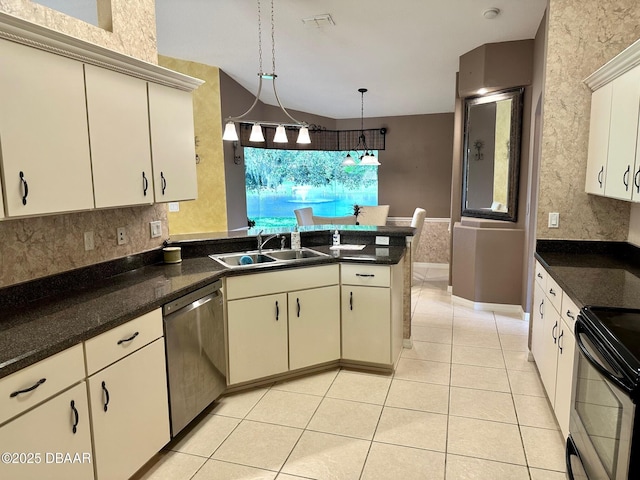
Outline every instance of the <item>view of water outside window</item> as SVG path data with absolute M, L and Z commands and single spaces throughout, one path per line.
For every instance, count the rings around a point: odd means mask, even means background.
M 244 147 L 247 206 L 247 217 L 256 222 L 256 228 L 289 227 L 296 225 L 294 210 L 299 208 L 312 207 L 314 216 L 341 216 L 353 214 L 353 205 L 378 205 L 378 166 L 341 166 L 347 152 L 298 150 L 275 150 Z

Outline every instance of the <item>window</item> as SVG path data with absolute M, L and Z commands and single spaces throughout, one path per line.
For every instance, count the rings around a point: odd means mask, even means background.
M 353 204 L 368 205 L 378 205 L 378 166 L 356 166 L 346 167 L 341 164 L 347 153 L 336 151 L 289 150 L 265 149 L 244 147 L 247 208 L 247 217 L 256 222 L 256 228 L 293 227 L 296 223 L 294 209 L 309 207 L 313 207 L 314 215 L 323 216 L 341 216 L 353 214 Z

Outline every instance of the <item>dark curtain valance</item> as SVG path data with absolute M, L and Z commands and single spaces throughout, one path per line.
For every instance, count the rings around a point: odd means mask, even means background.
M 244 147 L 291 150 L 347 151 L 354 148 L 358 143 L 359 136 L 364 132 L 367 148 L 374 150 L 385 150 L 386 129 L 342 130 L 308 129 L 312 144 L 297 144 L 298 128 L 292 127 L 286 127 L 289 143 L 273 143 L 276 126 L 262 126 L 265 142 L 249 142 L 252 124 L 240 123 L 240 144 Z

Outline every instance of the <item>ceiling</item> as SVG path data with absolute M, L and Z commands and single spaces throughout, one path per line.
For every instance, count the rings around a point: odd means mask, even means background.
M 285 107 L 334 118 L 356 118 L 360 116 L 360 87 L 368 88 L 364 103 L 364 117 L 452 112 L 454 108 L 455 80 L 459 56 L 485 43 L 534 38 L 548 0 L 275 0 L 275 43 L 278 94 Z M 256 0 L 156 0 L 158 50 L 160 54 L 217 66 L 250 91 L 255 93 L 258 77 L 258 17 Z M 270 0 L 262 0 L 263 71 L 271 74 Z M 317 27 L 304 25 L 301 19 L 329 13 L 335 26 Z M 37 0 L 45 5 L 65 4 L 66 12 L 87 1 Z M 492 7 L 500 8 L 500 13 L 493 21 L 483 18 L 483 11 Z M 276 104 L 268 83 L 260 98 L 267 103 Z

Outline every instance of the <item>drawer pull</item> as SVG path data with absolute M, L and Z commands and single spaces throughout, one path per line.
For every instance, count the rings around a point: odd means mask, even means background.
M 542 300 L 539 307 L 539 311 L 541 319 L 544 318 L 544 300 Z
M 42 384 L 46 382 L 46 378 L 43 378 L 38 381 L 32 386 L 28 388 L 21 390 L 15 391 L 10 394 L 10 398 L 12 398 L 24 393 L 26 393 L 34 390 L 40 386 Z
M 28 192 L 29 194 L 28 185 L 28 184 L 24 177 L 24 173 L 20 170 L 19 175 L 23 188 L 22 204 L 26 206 L 27 202 Z
M 537 277 L 541 279 L 544 277 L 540 274 L 542 273 L 537 273 Z
M 558 326 L 558 322 L 556 321 L 554 326 L 552 329 L 552 335 L 555 345 L 557 342 L 558 338 L 555 333 Z
M 598 180 L 600 188 L 602 188 L 603 184 L 603 178 L 604 166 L 602 166 L 601 169 L 598 174 Z
M 570 320 L 575 320 L 575 316 L 572 314 L 570 310 L 567 310 L 566 314 L 568 318 L 572 319 Z
M 299 298 L 296 298 L 297 308 L 297 317 L 300 317 L 301 308 Z
M 625 186 L 625 191 L 628 191 L 629 189 L 629 179 L 630 169 L 630 165 L 628 165 L 628 167 L 623 176 L 623 183 Z
M 160 174 L 161 178 L 161 192 L 164 196 L 167 185 L 167 182 L 162 171 L 161 172 Z
M 124 343 L 129 342 L 135 339 L 139 334 L 140 333 L 136 331 L 131 337 L 124 339 L 119 340 L 116 345 L 120 345 Z
M 359 277 L 375 277 L 375 274 L 364 274 L 356 273 L 356 276 Z
M 106 387 L 106 384 L 103 380 L 101 385 L 104 393 L 105 398 L 105 402 L 103 407 L 105 412 L 107 412 L 108 408 L 108 403 L 109 405 L 110 399 L 109 392 Z
M 74 416 L 74 423 L 72 427 L 72 431 L 75 435 L 77 431 L 77 426 L 79 422 L 79 415 L 77 410 L 75 407 L 75 401 L 71 400 L 70 404 L 72 412 L 73 412 Z
M 550 294 L 554 296 L 556 296 L 556 292 L 551 288 L 549 291 Z
M 353 294 L 354 293 L 350 292 L 350 298 L 349 300 L 350 310 L 353 310 Z
M 149 184 L 144 171 L 142 172 L 143 186 L 143 196 L 146 196 Z
M 558 338 L 558 346 L 560 354 L 562 354 L 563 350 L 563 348 L 560 341 L 563 337 L 564 333 L 564 331 L 561 331 L 560 336 Z
M 275 302 L 276 312 L 276 321 L 280 320 L 279 319 L 279 306 L 278 301 Z

